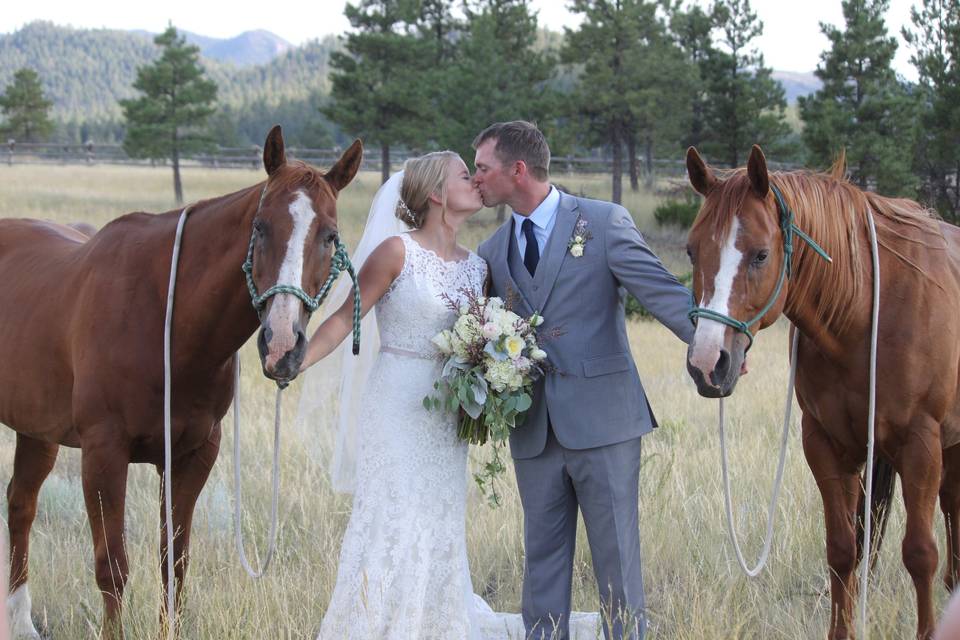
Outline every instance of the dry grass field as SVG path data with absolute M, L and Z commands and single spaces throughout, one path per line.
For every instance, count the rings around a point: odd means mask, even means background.
M 820 499 L 801 452 L 798 424 L 793 425 L 770 563 L 759 578 L 751 581 L 740 574 L 725 532 L 716 421 L 717 403 L 699 398 L 684 369 L 685 346 L 657 323 L 630 323 L 631 348 L 662 427 L 644 441 L 641 486 L 641 534 L 648 605 L 655 639 L 685 640 L 739 638 L 790 639 L 824 637 L 830 613 Z M 282 484 L 278 558 L 265 579 L 252 582 L 241 569 L 232 541 L 232 421 L 228 416 L 220 458 L 200 499 L 195 520 L 183 624 L 183 638 L 214 639 L 314 638 L 333 586 L 340 540 L 350 512 L 350 498 L 332 493 L 324 467 L 323 451 L 329 442 L 330 423 L 298 425 L 292 421 L 300 388 L 297 382 L 284 394 L 286 419 L 281 442 Z M 102 605 L 93 576 L 91 546 L 79 481 L 79 451 L 65 448 L 43 489 L 32 537 L 31 580 L 35 621 L 46 637 L 70 640 L 95 636 Z M 163 211 L 173 207 L 171 170 L 128 167 L 0 166 L 0 216 L 86 221 L 98 226 L 130 210 Z M 775 468 L 787 372 L 787 326 L 782 322 L 762 334 L 751 352 L 751 374 L 742 380 L 728 408 L 736 515 L 749 559 L 759 553 L 767 503 Z M 507 471 L 504 507 L 493 511 L 474 493 L 468 507 L 468 545 L 475 589 L 498 610 L 518 611 L 522 562 L 522 518 L 511 471 Z M 134 464 L 129 475 L 126 537 L 131 567 L 123 621 L 129 638 L 155 637 L 159 605 L 157 474 L 153 468 Z M 245 529 L 251 545 L 265 543 L 269 503 L 274 388 L 260 376 L 254 348 L 245 348 L 243 461 Z M 903 526 L 902 508 L 897 504 L 870 591 L 871 638 L 912 638 L 915 622 L 913 586 L 898 557 Z M 687 271 L 683 233 L 657 229 L 652 216 L 655 197 L 627 192 L 627 205 L 666 265 L 676 273 Z M 379 175 L 365 172 L 342 194 L 339 208 L 342 232 L 349 247 L 358 239 Z M 225 193 L 262 180 L 254 170 L 185 170 L 186 198 L 197 199 Z M 598 605 L 586 539 L 581 528 L 575 568 L 574 609 L 596 610 Z M 554 178 L 573 191 L 600 197 L 610 194 L 607 177 L 560 174 Z M 462 240 L 472 249 L 495 228 L 494 212 L 483 211 L 470 221 Z M 0 485 L 9 481 L 15 439 L 12 430 L 0 429 Z M 943 554 L 942 519 L 937 511 L 937 537 Z M 939 589 L 938 607 L 946 601 L 946 591 Z

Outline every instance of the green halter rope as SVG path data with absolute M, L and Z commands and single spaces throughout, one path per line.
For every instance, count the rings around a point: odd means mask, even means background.
M 784 282 L 790 275 L 794 248 L 793 241 L 794 234 L 807 243 L 814 251 L 828 262 L 832 263 L 830 256 L 809 236 L 797 227 L 794 223 L 794 212 L 786 204 L 779 189 L 771 183 L 770 188 L 774 195 L 780 216 L 780 225 L 783 237 L 783 260 L 776 286 L 769 300 L 762 310 L 751 319 L 745 322 L 706 308 L 694 306 L 687 315 L 693 321 L 700 317 L 710 319 L 732 327 L 745 334 L 749 338 L 748 350 L 752 345 L 754 338 L 749 328 L 763 317 L 775 303 L 781 293 Z
M 347 249 L 338 236 L 334 238 L 335 249 L 331 258 L 331 265 L 329 275 L 316 296 L 312 297 L 299 286 L 289 285 L 274 285 L 262 294 L 258 294 L 252 274 L 253 268 L 253 257 L 256 234 L 252 233 L 247 255 L 241 268 L 245 275 L 253 306 L 259 314 L 268 299 L 272 296 L 283 293 L 294 295 L 300 299 L 311 313 L 317 310 L 328 294 L 334 282 L 343 271 L 347 271 L 354 283 L 353 338 L 352 353 L 358 356 L 360 347 L 361 299 L 358 277 L 348 255 Z M 266 192 L 266 184 L 260 196 L 257 213 L 259 214 Z

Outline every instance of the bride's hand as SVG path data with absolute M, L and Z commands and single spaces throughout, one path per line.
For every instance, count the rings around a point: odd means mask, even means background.
M 405 252 L 402 238 L 392 236 L 380 244 L 364 263 L 358 275 L 361 295 L 361 319 L 384 294 L 401 271 L 404 263 Z M 301 373 L 334 351 L 339 344 L 350 334 L 353 328 L 354 307 L 353 290 L 351 290 L 343 304 L 320 325 L 307 344 L 306 351 L 299 370 Z

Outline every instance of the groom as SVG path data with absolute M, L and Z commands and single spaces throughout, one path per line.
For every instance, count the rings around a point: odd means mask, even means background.
M 525 555 L 522 612 L 527 634 L 534 638 L 568 637 L 573 562 L 578 507 L 583 514 L 605 618 L 603 631 L 608 639 L 642 638 L 646 626 L 638 518 L 638 487 L 642 436 L 656 426 L 632 357 L 625 327 L 624 288 L 684 342 L 690 343 L 694 329 L 686 314 L 691 307 L 691 295 L 648 248 L 627 210 L 617 204 L 565 195 L 549 183 L 550 150 L 542 133 L 532 123 L 517 121 L 491 125 L 474 139 L 476 173 L 474 179 L 486 206 L 509 205 L 514 213 L 477 251 L 490 265 L 491 295 L 515 297 L 514 310 L 523 317 L 537 311 L 546 319 L 541 332 L 558 327 L 564 334 L 542 345 L 557 370 L 538 383 L 525 422 L 511 434 L 511 448 L 524 515 Z

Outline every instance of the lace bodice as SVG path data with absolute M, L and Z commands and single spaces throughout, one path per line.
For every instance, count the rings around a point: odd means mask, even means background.
M 401 272 L 375 307 L 382 348 L 397 349 L 431 357 L 437 352 L 431 341 L 436 334 L 451 327 L 456 317 L 443 298 L 443 293 L 460 303 L 464 289 L 482 293 L 487 273 L 487 264 L 472 251 L 465 259 L 458 261 L 445 261 L 434 252 L 422 247 L 407 233 L 402 233 L 405 249 L 405 259 Z

